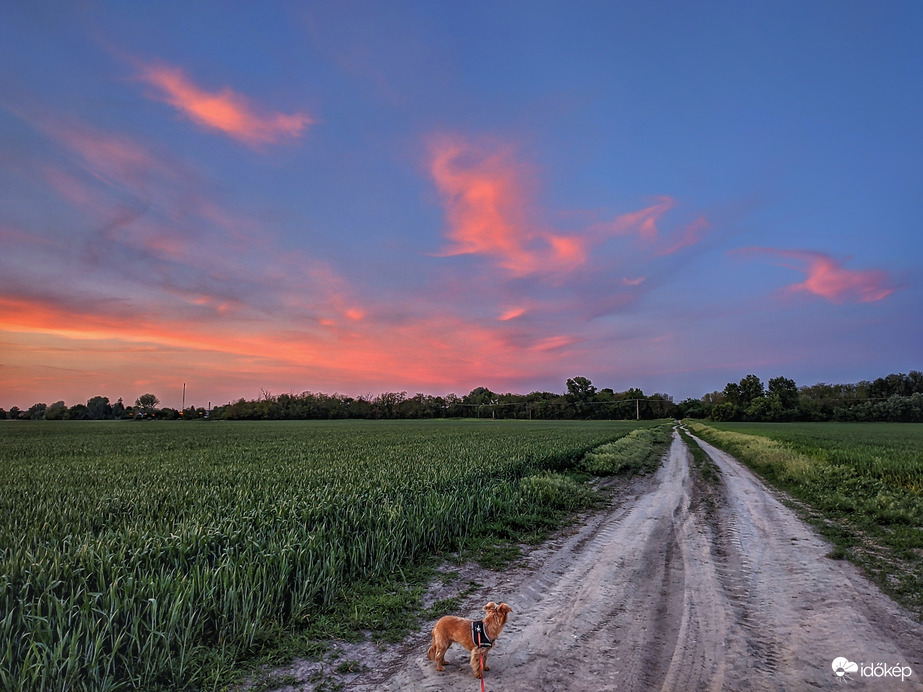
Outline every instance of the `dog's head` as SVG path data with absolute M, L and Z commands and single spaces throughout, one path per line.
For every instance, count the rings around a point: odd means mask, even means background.
M 512 608 L 505 603 L 498 605 L 494 602 L 490 602 L 484 606 L 483 609 L 487 614 L 486 619 L 494 618 L 501 627 L 507 621 L 508 614 L 512 612 Z

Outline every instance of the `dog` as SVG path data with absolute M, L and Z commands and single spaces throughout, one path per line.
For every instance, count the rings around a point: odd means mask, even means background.
M 487 641 L 479 646 L 474 639 L 476 622 L 469 619 L 449 615 L 443 617 L 436 622 L 431 635 L 432 642 L 427 654 L 428 659 L 436 662 L 436 671 L 443 671 L 445 653 L 453 643 L 458 643 L 470 652 L 470 666 L 476 679 L 482 677 L 479 657 L 483 662 L 483 671 L 491 669 L 486 665 L 487 652 L 502 630 L 512 610 L 505 602 L 498 605 L 492 601 L 482 608 L 487 613 L 482 622 L 483 626 L 479 631 L 485 632 Z

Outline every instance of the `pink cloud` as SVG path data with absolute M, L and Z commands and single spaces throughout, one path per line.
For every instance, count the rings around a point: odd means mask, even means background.
M 835 303 L 856 302 L 864 303 L 880 301 L 897 290 L 891 283 L 889 275 L 884 270 L 853 270 L 844 268 L 843 263 L 824 253 L 804 250 L 791 250 L 754 247 L 739 250 L 736 252 L 767 254 L 794 261 L 783 265 L 803 272 L 807 275 L 803 282 L 792 284 L 786 288 L 786 292 L 795 293 L 804 292 L 819 296 Z
M 296 138 L 301 136 L 305 128 L 316 121 L 305 113 L 286 114 L 264 110 L 246 97 L 226 87 L 217 91 L 207 91 L 196 84 L 187 77 L 181 68 L 155 64 L 142 67 L 139 78 L 159 91 L 155 98 L 171 105 L 191 120 L 201 126 L 219 131 L 248 145 L 272 144 L 284 138 Z
M 526 313 L 526 309 L 521 307 L 516 308 L 511 308 L 504 311 L 498 319 L 501 321 L 507 321 L 515 319 L 522 316 Z
M 527 182 L 528 169 L 514 160 L 509 147 L 497 147 L 490 152 L 457 138 L 442 137 L 433 139 L 430 148 L 430 172 L 444 200 L 449 227 L 447 235 L 452 244 L 440 254 L 447 256 L 478 254 L 492 257 L 499 266 L 519 277 L 539 272 L 547 273 L 570 271 L 582 265 L 587 259 L 587 239 L 574 235 L 564 235 L 538 227 L 534 201 Z
M 439 256 L 477 255 L 487 258 L 514 278 L 537 276 L 556 286 L 586 284 L 591 275 L 596 276 L 628 258 L 624 247 L 617 256 L 611 249 L 596 249 L 618 237 L 635 236 L 640 247 L 657 256 L 674 253 L 699 241 L 708 223 L 703 216 L 668 236 L 669 242 L 664 244 L 659 224 L 663 216 L 678 204 L 669 196 L 656 197 L 647 207 L 621 215 L 609 221 L 589 224 L 576 231 L 564 232 L 546 223 L 532 183 L 533 171 L 516 159 L 512 147 L 504 142 L 473 142 L 458 136 L 431 137 L 429 169 L 445 208 L 448 244 Z

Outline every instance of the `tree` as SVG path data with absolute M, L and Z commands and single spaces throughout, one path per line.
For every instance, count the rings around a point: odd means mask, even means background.
M 792 409 L 797 408 L 799 401 L 799 393 L 795 381 L 791 379 L 783 377 L 777 377 L 769 380 L 768 387 L 768 394 L 770 399 L 778 403 L 783 410 Z
M 702 400 L 696 399 L 691 397 L 680 402 L 676 416 L 680 418 L 695 418 L 699 419 L 706 417 L 706 411 L 705 406 Z
M 67 414 L 67 418 L 71 420 L 90 420 L 90 413 L 88 408 L 83 404 L 76 404 L 69 408 Z
M 597 389 L 588 378 L 580 376 L 566 380 L 566 385 L 570 401 L 584 403 L 590 401 L 595 397 Z
M 67 411 L 67 406 L 63 400 L 54 403 L 48 406 L 45 411 L 45 420 L 59 420 L 65 418 Z
M 34 420 L 40 420 L 44 418 L 45 412 L 48 406 L 44 403 L 35 403 L 28 411 L 28 415 L 29 419 Z
M 112 414 L 112 409 L 108 397 L 102 396 L 95 396 L 88 400 L 86 405 L 90 412 L 91 418 L 98 420 L 110 418 Z
M 395 418 L 400 406 L 408 396 L 405 390 L 400 392 L 384 392 L 374 399 L 372 403 L 377 413 L 377 417 L 390 418 Z
M 712 420 L 720 422 L 737 420 L 739 417 L 740 411 L 738 406 L 728 401 L 712 406 L 709 416 Z
M 740 405 L 744 406 L 748 406 L 753 400 L 764 396 L 764 389 L 761 380 L 755 375 L 749 374 L 739 382 L 740 394 Z
M 771 400 L 764 396 L 759 396 L 751 400 L 746 411 L 746 416 L 748 420 L 756 422 L 770 420 L 773 416 L 773 410 Z
M 463 397 L 463 402 L 467 404 L 473 404 L 482 405 L 489 404 L 496 398 L 496 394 L 487 388 L 485 387 L 477 387 L 468 394 Z
M 742 398 L 740 385 L 736 383 L 728 382 L 722 393 L 722 401 L 716 403 L 728 403 L 734 405 L 740 405 Z
M 160 402 L 158 398 L 155 395 L 148 393 L 142 395 L 136 400 L 135 405 L 146 412 L 150 412 L 156 408 Z

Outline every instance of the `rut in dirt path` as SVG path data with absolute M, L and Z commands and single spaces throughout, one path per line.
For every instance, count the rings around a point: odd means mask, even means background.
M 525 569 L 511 571 L 493 582 L 485 599 L 508 602 L 515 610 L 490 656 L 492 670 L 486 675 L 487 690 L 560 691 L 653 690 L 840 689 L 844 682 L 871 689 L 923 689 L 923 627 L 866 581 L 852 565 L 825 558 L 831 547 L 811 531 L 746 469 L 723 453 L 700 441 L 721 471 L 721 482 L 708 486 L 690 469 L 691 454 L 676 433 L 658 474 L 644 481 L 645 492 L 589 519 L 581 529 Z M 429 632 L 417 636 L 386 678 L 374 670 L 346 685 L 351 690 L 474 690 L 479 686 L 467 667 L 467 653 L 456 646 L 448 652 L 445 672 L 438 673 L 425 656 Z M 856 672 L 847 680 L 834 675 L 830 662 L 841 656 L 855 662 L 910 666 L 910 679 L 865 680 Z M 372 656 L 362 662 L 372 670 L 377 663 Z M 476 607 L 466 615 L 479 619 Z

